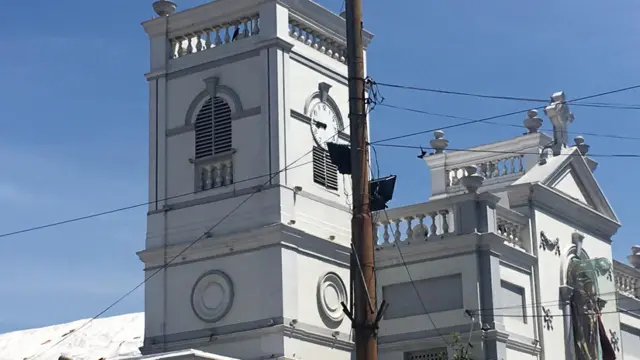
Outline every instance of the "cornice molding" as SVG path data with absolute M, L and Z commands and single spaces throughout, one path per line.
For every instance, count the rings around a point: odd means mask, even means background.
M 509 140 L 487 144 L 471 148 L 470 149 L 475 151 L 454 151 L 446 152 L 441 154 L 425 156 L 423 159 L 431 169 L 445 166 L 452 167 L 459 165 L 482 161 L 489 161 L 493 159 L 504 158 L 506 152 L 521 152 L 545 145 L 553 140 L 549 136 L 543 133 L 535 133 L 519 136 Z M 493 156 L 490 156 L 481 150 L 489 150 L 497 153 Z
M 205 260 L 218 257 L 235 255 L 239 253 L 255 251 L 266 247 L 279 246 L 313 257 L 322 259 L 337 266 L 344 267 L 349 267 L 349 248 L 336 242 L 332 242 L 306 233 L 300 230 L 281 223 L 278 223 L 247 231 L 245 230 L 223 235 L 203 239 L 187 249 L 180 257 L 175 259 L 169 266 L 176 266 L 182 264 Z M 166 259 L 173 259 L 192 243 L 186 242 L 169 246 L 166 250 L 162 247 L 140 251 L 136 254 L 145 265 L 145 270 L 150 271 L 164 266 Z
M 510 206 L 512 208 L 524 207 L 529 205 L 529 201 L 533 202 L 534 206 L 543 211 L 560 219 L 568 222 L 596 235 L 609 244 L 612 236 L 617 232 L 621 225 L 618 221 L 609 218 L 603 214 L 557 190 L 551 188 L 540 183 L 528 183 L 515 185 L 507 187 Z

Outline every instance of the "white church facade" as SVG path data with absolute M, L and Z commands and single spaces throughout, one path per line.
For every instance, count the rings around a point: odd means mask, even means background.
M 69 339 L 43 355 L 42 359 L 57 359 L 62 353 L 75 360 L 95 359 L 350 360 L 353 354 L 352 327 L 339 304 L 350 299 L 350 181 L 330 162 L 325 142 L 349 142 L 345 19 L 309 0 L 218 0 L 178 12 L 168 0 L 153 3 L 159 16 L 142 24 L 150 39 L 149 104 L 149 205 L 145 248 L 137 254 L 145 266 L 144 313 L 101 319 L 73 334 L 82 322 L 0 335 L 0 358 L 30 358 L 67 335 Z M 462 345 L 469 343 L 473 360 L 610 360 L 640 360 L 640 248 L 633 248 L 627 265 L 612 258 L 613 237 L 621 225 L 594 177 L 596 166 L 582 137 L 569 144 L 566 130 L 573 118 L 561 92 L 543 112 L 557 130 L 550 136 L 539 131 L 542 115 L 530 110 L 524 122 L 528 134 L 459 152 L 446 150 L 449 142 L 443 132 L 436 132 L 430 146 L 436 150 L 422 157 L 431 172 L 431 196 L 427 201 L 375 213 L 377 297 L 390 303 L 378 333 L 380 360 L 422 360 L 453 359 L 453 334 L 460 334 Z M 365 47 L 374 35 L 363 33 Z

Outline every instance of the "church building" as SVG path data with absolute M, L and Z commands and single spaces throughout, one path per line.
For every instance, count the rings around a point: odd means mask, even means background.
M 26 359 L 46 350 L 39 359 L 108 360 L 264 360 L 352 360 L 354 350 L 352 328 L 340 305 L 350 301 L 351 178 L 340 174 L 328 155 L 327 144 L 349 142 L 345 19 L 310 0 L 217 0 L 179 11 L 171 1 L 157 0 L 152 6 L 158 16 L 142 24 L 150 40 L 149 101 L 149 201 L 145 247 L 137 255 L 144 264 L 144 313 L 100 319 L 77 331 L 84 321 L 0 335 L 0 359 Z M 558 91 L 543 111 L 523 113 L 524 135 L 462 151 L 447 151 L 451 139 L 438 130 L 429 144 L 433 151 L 422 156 L 432 178 L 429 200 L 375 213 L 373 226 L 376 245 L 377 299 L 389 303 L 378 332 L 379 360 L 453 360 L 457 348 L 464 346 L 475 360 L 640 360 L 640 247 L 632 248 L 627 264 L 612 259 L 613 237 L 621 225 L 594 176 L 598 163 L 589 156 L 589 146 L 581 136 L 569 141 L 568 130 L 574 119 L 564 93 Z M 554 127 L 550 135 L 540 131 L 543 117 Z M 366 49 L 374 35 L 365 31 L 362 35 Z M 46 349 L 66 336 L 56 348 Z

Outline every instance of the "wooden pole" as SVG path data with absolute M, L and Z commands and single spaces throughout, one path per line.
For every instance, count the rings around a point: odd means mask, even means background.
M 346 25 L 349 97 L 349 112 L 351 140 L 352 187 L 353 205 L 352 230 L 352 240 L 357 260 L 351 264 L 358 267 L 351 274 L 355 275 L 354 298 L 354 319 L 356 354 L 356 360 L 377 360 L 376 317 L 376 296 L 374 266 L 374 251 L 370 210 L 369 180 L 368 175 L 368 134 L 365 93 L 364 53 L 363 42 L 362 7 L 362 0 L 346 0 Z

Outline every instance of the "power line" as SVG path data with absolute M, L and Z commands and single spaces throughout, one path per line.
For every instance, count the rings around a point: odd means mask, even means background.
M 398 250 L 402 263 L 408 276 L 410 282 L 416 294 L 421 305 L 431 324 L 446 345 L 449 346 L 449 345 L 444 336 L 439 329 L 432 318 L 426 306 L 411 274 L 401 249 L 400 250 L 400 246 L 395 246 Z M 376 167 L 380 171 L 377 153 L 374 146 L 370 146 L 373 151 Z M 386 209 L 382 209 L 388 222 L 391 223 Z M 393 232 L 393 226 L 392 229 Z
M 161 202 L 199 193 L 202 191 L 194 191 L 185 193 L 164 198 L 130 205 L 105 211 L 93 214 L 72 218 L 60 221 L 32 227 L 6 233 L 0 234 L 0 238 L 11 236 L 44 229 L 58 226 L 102 216 L 129 210 L 140 207 L 149 205 L 160 202 Z M 276 174 L 279 173 L 272 173 L 266 174 L 244 179 L 238 181 L 234 181 L 233 185 L 255 180 Z M 289 170 L 306 165 L 311 163 L 313 161 L 308 161 L 286 169 Z
M 437 113 L 399 106 L 386 103 L 380 103 L 379 106 L 416 113 L 433 116 L 447 118 L 455 119 L 457 120 L 474 121 L 474 119 L 446 114 L 441 113 Z M 567 132 L 576 135 L 582 135 L 615 139 L 628 140 L 640 140 L 640 137 L 625 136 L 612 134 L 607 134 L 584 132 Z M 485 121 L 481 123 L 498 126 L 515 128 L 522 129 L 526 129 L 521 125 L 504 123 L 489 121 Z M 553 129 L 545 128 L 541 128 L 542 131 L 553 131 Z
M 255 195 L 263 190 L 263 187 L 269 184 L 269 182 L 279 174 L 287 170 L 303 158 L 312 153 L 313 149 L 312 149 L 307 152 L 274 174 L 256 190 L 249 194 L 247 197 L 221 218 L 211 227 L 182 250 L 162 266 L 128 292 L 119 298 L 96 315 L 87 321 L 72 333 L 67 336 L 62 338 L 50 347 L 34 356 L 29 357 L 28 360 L 34 359 L 52 349 L 67 339 L 78 333 L 82 329 L 111 309 L 143 285 L 150 279 L 163 270 L 170 264 L 183 255 L 187 251 L 197 243 L 208 236 L 215 228 L 232 215 Z M 339 131 L 328 139 L 325 143 L 340 135 L 338 134 L 349 126 L 347 125 L 344 129 Z
M 474 93 L 453 91 L 419 87 L 388 83 L 374 82 L 378 86 L 388 87 L 409 90 L 427 92 L 451 95 L 455 95 L 488 99 L 504 100 L 545 103 L 550 103 L 549 99 L 532 98 L 508 96 L 504 96 L 490 95 Z M 626 104 L 598 103 L 580 103 L 574 102 L 573 105 L 580 106 L 605 108 L 626 109 L 640 110 L 640 105 Z M 629 90 L 637 88 L 640 88 L 640 84 L 627 89 Z
M 370 144 L 378 144 L 383 142 L 405 138 L 422 134 L 433 132 L 433 131 L 464 126 L 476 123 L 484 122 L 522 113 L 531 110 L 530 108 L 522 110 L 516 111 L 474 120 L 464 122 L 422 131 L 415 132 L 374 141 Z M 599 97 L 622 92 L 638 88 L 640 88 L 640 85 L 635 85 L 629 87 L 603 92 L 566 101 L 565 103 L 574 103 L 578 101 Z M 541 106 L 535 109 L 542 109 L 546 106 Z
M 508 151 L 473 149 L 463 149 L 447 148 L 448 153 L 459 152 L 490 153 L 496 154 L 515 155 L 540 155 L 540 152 L 530 152 Z M 619 158 L 640 158 L 640 154 L 590 154 L 589 152 L 588 157 L 596 157 Z M 422 150 L 420 149 L 437 150 L 434 148 L 428 147 L 407 145 L 397 144 L 374 144 L 377 146 L 391 147 L 396 148 L 417 149 Z M 581 154 L 573 152 L 574 153 L 568 153 L 560 154 L 557 156 L 582 156 Z

